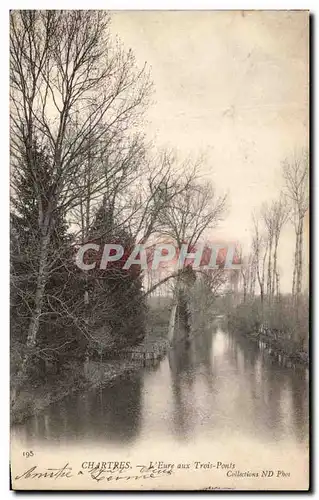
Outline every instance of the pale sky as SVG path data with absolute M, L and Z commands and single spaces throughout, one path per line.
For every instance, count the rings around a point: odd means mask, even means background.
M 147 112 L 147 137 L 154 140 L 156 146 L 174 148 L 181 157 L 205 155 L 203 174 L 212 180 L 221 192 L 228 191 L 230 199 L 230 213 L 213 236 L 238 241 L 247 248 L 250 244 L 251 211 L 265 201 L 278 197 L 282 185 L 281 172 L 281 161 L 295 151 L 308 144 L 308 13 L 300 11 L 245 11 L 183 11 L 124 11 L 112 13 L 112 31 L 118 34 L 127 49 L 132 48 L 139 66 L 148 63 L 155 88 L 154 102 Z M 279 259 L 282 291 L 290 291 L 291 283 L 294 237 L 292 228 L 287 227 L 282 235 Z

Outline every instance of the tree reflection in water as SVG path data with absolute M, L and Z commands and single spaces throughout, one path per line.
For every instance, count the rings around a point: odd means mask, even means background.
M 26 434 L 36 436 L 41 440 L 60 440 L 65 438 L 69 441 L 76 440 L 98 440 L 125 443 L 132 442 L 138 436 L 141 422 L 142 372 L 136 372 L 128 376 L 116 378 L 111 385 L 81 394 L 76 394 L 52 405 L 36 416 L 27 420 L 24 425 Z
M 111 443 L 122 446 L 145 442 L 152 444 L 153 440 L 163 437 L 178 441 L 185 440 L 191 445 L 200 437 L 213 444 L 223 439 L 233 440 L 239 435 L 250 441 L 266 444 L 286 441 L 295 444 L 308 441 L 308 383 L 306 370 L 284 366 L 278 359 L 246 338 L 231 334 L 221 329 L 217 320 L 213 329 L 203 329 L 189 343 L 179 342 L 157 366 L 143 368 L 139 371 L 114 380 L 111 386 L 71 396 L 49 407 L 16 428 L 16 432 L 25 439 L 51 441 L 59 445 L 73 440 L 101 443 Z

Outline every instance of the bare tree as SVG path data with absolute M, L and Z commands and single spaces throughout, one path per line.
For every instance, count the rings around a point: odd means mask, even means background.
M 131 51 L 125 53 L 119 44 L 112 44 L 109 29 L 110 20 L 108 15 L 101 11 L 52 11 L 12 11 L 10 18 L 11 109 L 11 144 L 13 168 L 12 183 L 14 192 L 15 186 L 16 162 L 23 157 L 23 168 L 30 173 L 33 180 L 32 185 L 38 205 L 38 223 L 40 235 L 40 252 L 34 306 L 28 330 L 27 347 L 35 347 L 48 271 L 48 251 L 57 212 L 65 212 L 89 200 L 104 187 L 106 179 L 102 168 L 94 178 L 87 179 L 83 172 L 89 175 L 88 169 L 82 166 L 89 163 L 93 149 L 96 156 L 103 157 L 139 118 L 147 101 L 150 90 L 149 79 L 144 67 L 141 72 L 135 69 L 135 61 Z M 36 144 L 45 148 L 50 158 L 50 182 L 44 184 L 36 167 L 35 156 Z
M 242 283 L 243 293 L 243 301 L 245 304 L 248 294 L 251 296 L 254 294 L 255 284 L 256 272 L 256 268 L 255 263 L 256 259 L 254 254 L 250 253 L 248 256 L 243 258 L 241 253 L 240 256 L 240 260 L 241 264 L 240 271 L 240 279 Z
M 220 267 L 216 269 L 208 269 L 198 270 L 197 272 L 203 276 L 203 280 L 207 288 L 211 294 L 213 298 L 217 297 L 219 292 L 225 285 L 229 280 L 229 273 L 225 271 L 224 267 Z
M 290 159 L 286 159 L 283 163 L 283 175 L 285 182 L 285 193 L 289 201 L 292 213 L 291 218 L 294 225 L 296 239 L 295 241 L 294 264 L 292 290 L 293 297 L 296 298 L 300 295 L 302 288 L 303 260 L 303 239 L 304 219 L 309 207 L 309 155 L 307 150 L 302 150 L 299 154 L 295 153 Z
M 70 219 L 74 227 L 79 228 L 79 240 L 83 242 L 89 238 L 95 218 L 96 212 L 104 199 L 103 203 L 107 204 L 109 221 L 104 234 L 94 235 L 98 237 L 107 236 L 107 232 L 111 235 L 113 231 L 128 224 L 136 215 L 137 205 L 132 203 L 132 187 L 142 178 L 145 171 L 147 148 L 140 134 L 136 134 L 130 138 L 124 137 L 116 142 L 103 156 L 94 154 L 93 150 L 83 168 L 83 176 L 85 187 L 85 191 L 78 204 L 71 212 Z M 92 191 L 96 177 L 104 179 L 100 188 L 97 192 Z
M 278 249 L 281 233 L 284 226 L 287 221 L 288 215 L 288 210 L 286 201 L 283 195 L 281 194 L 278 200 L 274 201 L 272 205 L 272 209 L 274 241 L 273 262 L 272 289 L 272 294 L 279 297 L 280 293 L 280 276 L 277 267 L 278 253 Z
M 270 203 L 265 203 L 262 205 L 261 212 L 262 218 L 267 232 L 268 252 L 267 277 L 267 292 L 269 303 L 276 293 L 278 296 L 279 284 L 279 276 L 277 268 L 278 250 L 279 241 L 282 229 L 287 219 L 288 212 L 287 209 L 287 205 L 284 196 L 281 194 L 278 200 L 275 200 Z
M 249 294 L 251 298 L 255 295 L 257 271 L 256 266 L 256 257 L 253 251 L 249 254 L 248 262 L 249 270 Z
M 137 179 L 132 186 L 132 190 L 127 194 L 133 202 L 133 210 L 131 211 L 130 222 L 131 230 L 136 241 L 145 244 L 152 235 L 159 234 L 161 239 L 163 235 L 168 235 L 166 225 L 167 214 L 171 212 L 172 208 L 189 189 L 198 173 L 199 162 L 193 162 L 189 159 L 179 162 L 174 154 L 170 151 L 165 150 L 147 160 L 146 166 L 143 170 L 143 176 Z
M 159 220 L 160 220 L 161 232 L 173 239 L 180 251 L 182 244 L 187 244 L 189 248 L 193 248 L 204 234 L 206 230 L 214 228 L 223 217 L 225 215 L 227 199 L 227 195 L 219 196 L 212 185 L 208 183 L 204 184 L 197 183 L 195 176 L 189 183 L 188 179 L 184 188 L 179 190 L 179 194 L 177 194 L 167 206 L 165 210 L 161 212 Z M 172 341 L 175 322 L 175 318 L 180 292 L 181 281 L 179 273 L 176 279 L 174 295 L 175 299 L 171 312 L 168 338 Z
M 261 216 L 264 223 L 267 235 L 266 242 L 267 240 L 268 248 L 267 253 L 268 253 L 267 276 L 267 294 L 269 302 L 271 301 L 272 293 L 272 251 L 274 236 L 274 228 L 273 211 L 273 207 L 267 203 L 263 203 L 261 210 Z
M 268 253 L 269 247 L 267 237 L 260 227 L 260 220 L 256 214 L 253 214 L 253 239 L 252 244 L 254 257 L 256 264 L 256 270 L 257 278 L 260 290 L 261 305 L 264 301 L 265 291 L 265 277 L 266 261 Z
M 180 249 L 183 243 L 186 243 L 191 247 L 197 244 L 205 231 L 215 228 L 224 216 L 227 206 L 227 195 L 219 196 L 211 183 L 202 184 L 193 179 L 181 190 L 179 195 L 175 196 L 165 212 L 162 213 L 160 218 L 163 234 L 166 234 L 174 240 Z

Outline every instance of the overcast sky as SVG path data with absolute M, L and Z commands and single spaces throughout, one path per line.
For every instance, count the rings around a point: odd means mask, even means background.
M 195 157 L 204 152 L 206 159 L 202 174 L 212 179 L 220 191 L 228 191 L 230 198 L 229 214 L 216 233 L 216 238 L 237 240 L 246 247 L 250 244 L 251 212 L 265 201 L 277 197 L 282 186 L 281 161 L 294 151 L 308 144 L 308 14 L 300 11 L 204 12 L 125 11 L 112 14 L 112 31 L 119 34 L 126 48 L 132 48 L 140 67 L 147 61 L 155 88 L 154 103 L 147 112 L 147 135 L 160 147 L 167 146 L 176 149 L 182 159 L 190 154 Z M 282 236 L 279 259 L 282 291 L 290 291 L 294 240 L 293 230 L 287 226 Z

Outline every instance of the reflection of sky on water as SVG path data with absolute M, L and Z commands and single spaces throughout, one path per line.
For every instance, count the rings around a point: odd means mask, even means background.
M 126 449 L 148 443 L 150 447 L 160 441 L 192 446 L 203 441 L 213 446 L 222 440 L 226 447 L 243 440 L 250 446 L 271 446 L 280 443 L 293 447 L 306 446 L 308 414 L 308 388 L 307 373 L 302 370 L 295 370 L 280 365 L 254 344 L 243 338 L 235 338 L 219 329 L 213 333 L 207 332 L 195 338 L 189 347 L 180 344 L 178 348 L 173 349 L 157 368 L 148 368 L 114 381 L 109 387 L 74 395 L 49 407 L 40 414 L 13 428 L 13 439 L 21 439 L 30 445 L 44 441 L 58 447 L 70 442 L 81 443 L 86 447 L 93 443 Z

